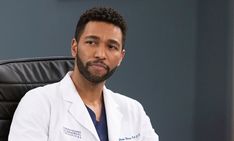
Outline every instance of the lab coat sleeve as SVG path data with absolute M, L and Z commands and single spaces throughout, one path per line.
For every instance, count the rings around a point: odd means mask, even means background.
M 36 90 L 34 90 L 29 92 L 22 98 L 15 112 L 11 126 L 8 141 L 48 141 L 48 135 L 49 115 L 49 105 L 46 99 Z
M 138 105 L 139 109 L 139 110 L 141 114 L 140 116 L 141 122 L 140 120 L 141 131 L 141 135 L 140 135 L 142 139 L 142 141 L 159 141 L 159 138 L 152 126 L 150 120 L 150 119 L 145 112 L 141 104 L 139 103 L 138 102 L 139 106 Z

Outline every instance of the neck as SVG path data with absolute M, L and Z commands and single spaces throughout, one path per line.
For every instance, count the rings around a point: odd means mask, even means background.
M 84 103 L 88 106 L 95 106 L 95 107 L 99 105 L 99 106 L 102 105 L 103 97 L 102 98 L 102 93 L 104 85 L 105 82 L 103 82 L 96 84 L 93 83 L 84 78 L 76 68 L 72 73 L 71 77 L 80 96 Z

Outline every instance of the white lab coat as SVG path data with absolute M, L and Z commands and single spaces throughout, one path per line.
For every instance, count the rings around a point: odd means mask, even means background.
M 23 97 L 14 115 L 9 135 L 9 141 L 100 141 L 94 125 L 89 114 L 70 77 L 70 73 L 68 73 L 60 82 L 48 85 L 31 90 Z M 103 93 L 107 119 L 109 141 L 158 141 L 158 137 L 151 125 L 150 120 L 144 111 L 140 103 L 130 98 L 113 92 L 104 87 Z

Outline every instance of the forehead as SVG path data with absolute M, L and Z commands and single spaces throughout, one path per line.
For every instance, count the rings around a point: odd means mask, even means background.
M 92 36 L 96 36 L 102 39 L 111 40 L 115 40 L 121 43 L 122 41 L 122 33 L 121 29 L 117 26 L 116 26 L 113 24 L 105 22 L 93 21 L 91 21 L 87 23 L 81 36 L 81 39 L 83 35 L 83 37 Z

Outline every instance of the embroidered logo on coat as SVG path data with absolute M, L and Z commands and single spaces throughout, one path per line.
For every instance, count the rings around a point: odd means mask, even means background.
M 119 137 L 119 141 L 125 141 L 132 140 L 136 139 L 140 137 L 140 133 L 138 133 L 138 134 L 130 136 L 126 137 L 128 136 L 120 138 Z
M 81 131 L 78 131 L 74 130 L 64 127 L 63 128 L 64 133 L 70 136 L 71 136 L 81 139 Z

